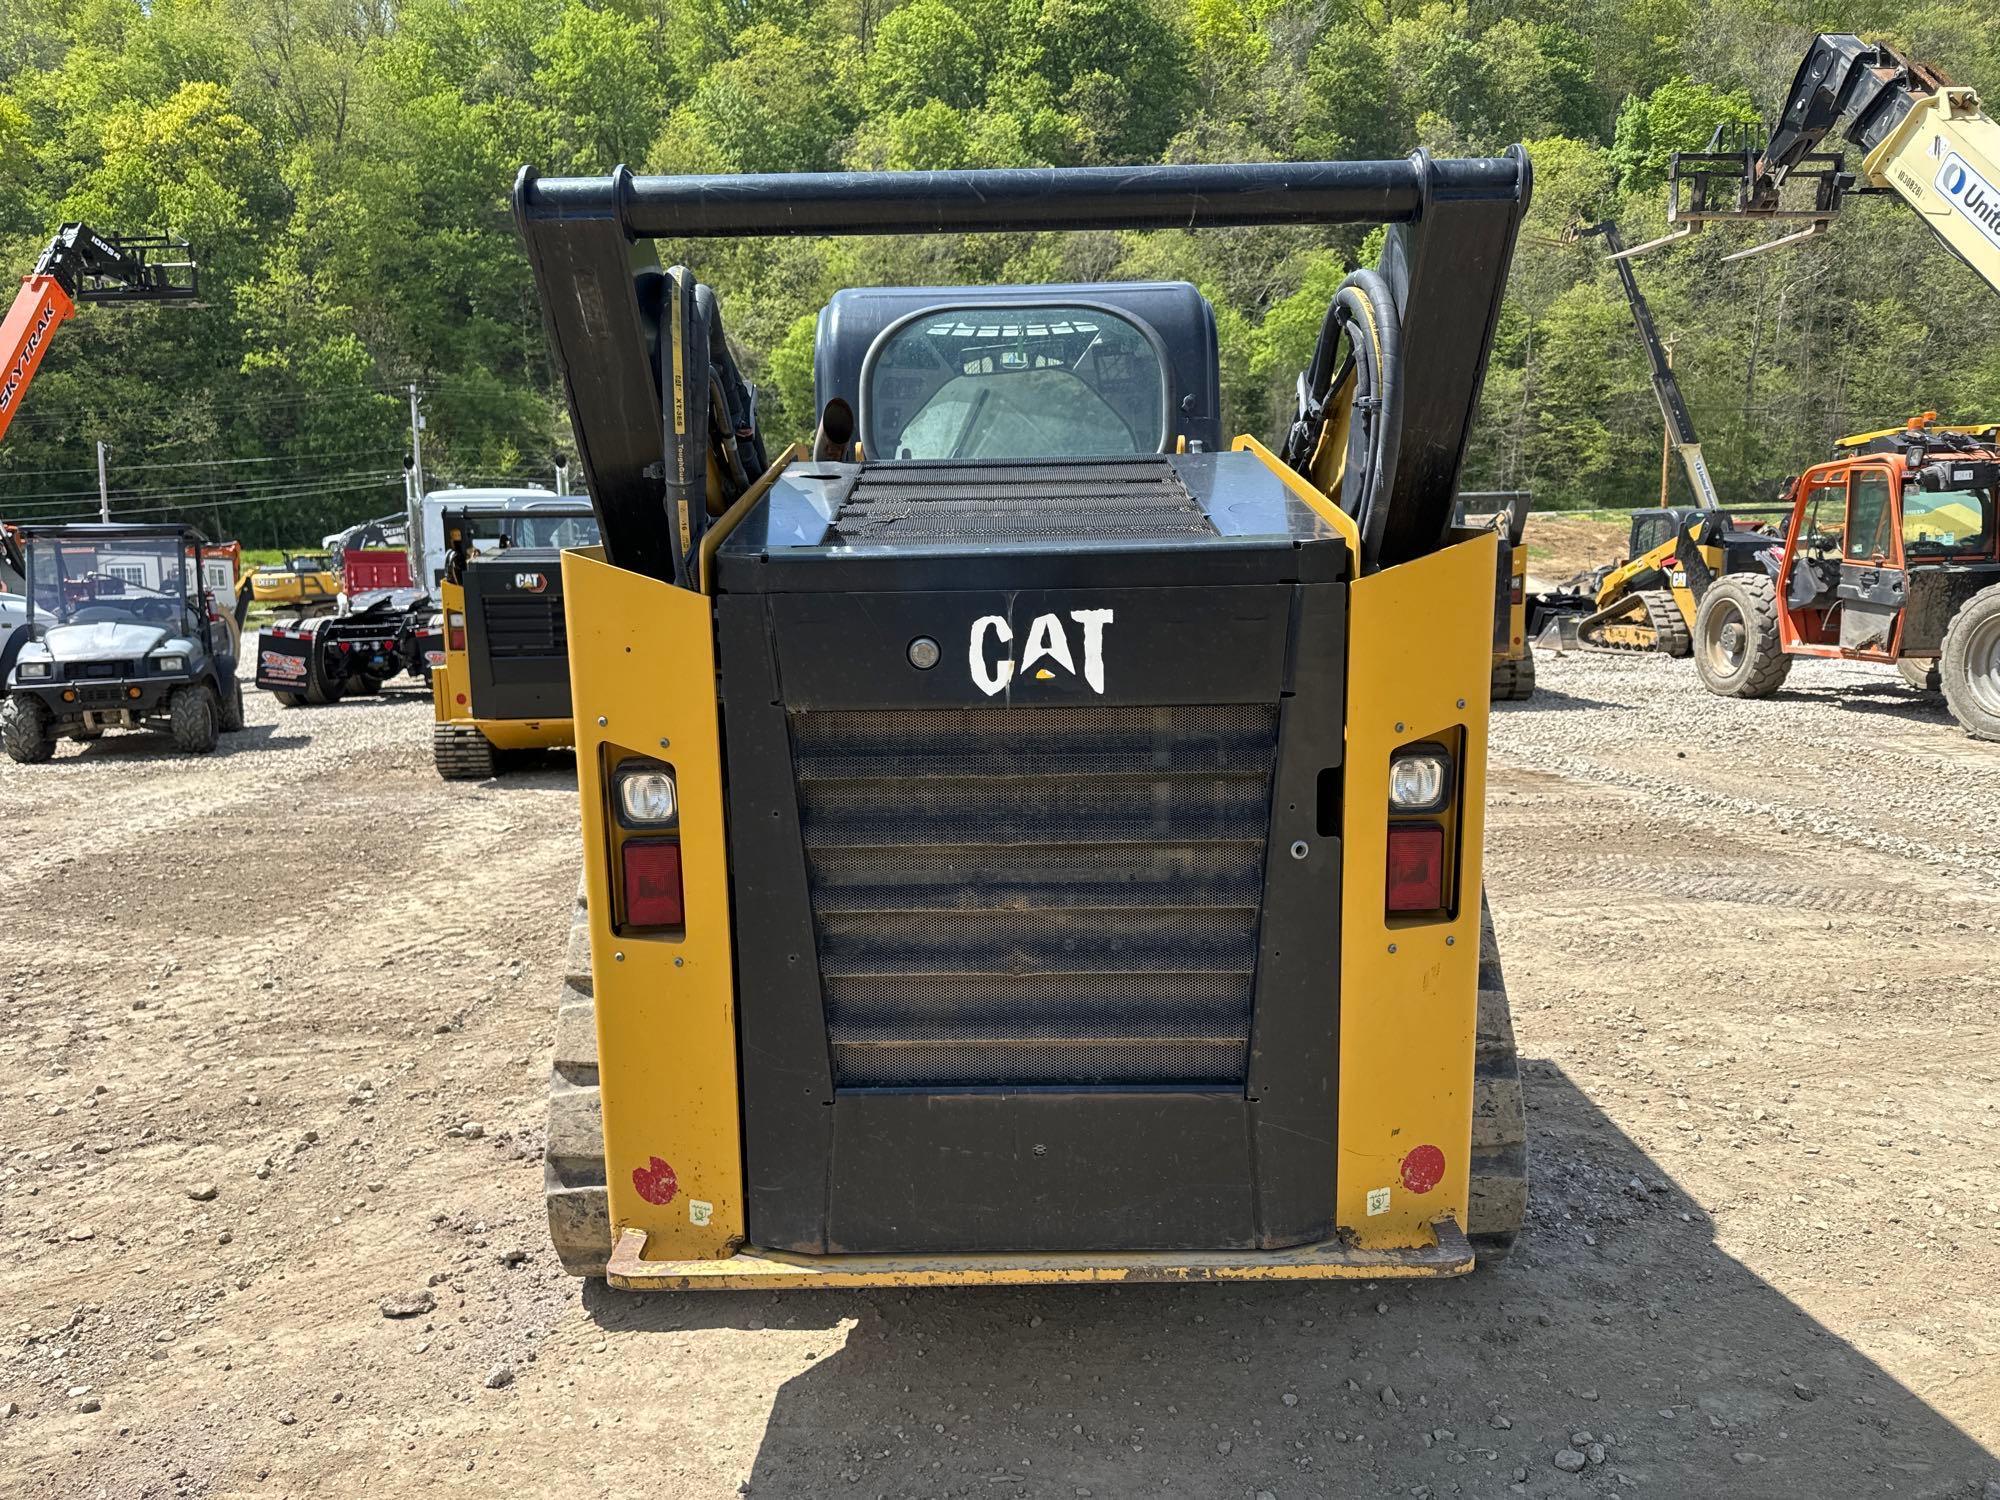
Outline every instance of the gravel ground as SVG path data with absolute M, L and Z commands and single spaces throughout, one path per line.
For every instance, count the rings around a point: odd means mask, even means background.
M 0 901 L 0 1495 L 29 1497 L 304 1496 L 1217 1496 L 2000 1496 L 2000 1072 L 1992 1000 L 2000 990 L 2000 749 L 1964 740 L 1936 704 L 1880 673 L 1807 663 L 1779 699 L 1744 705 L 1708 698 L 1685 663 L 1585 656 L 1542 659 L 1543 694 L 1495 715 L 1488 871 L 1526 1062 L 1535 1197 L 1515 1257 L 1450 1284 L 648 1297 L 582 1287 L 559 1274 L 539 1223 L 541 1092 L 576 852 L 573 767 L 557 755 L 484 785 L 441 784 L 428 766 L 428 705 L 413 691 L 286 714 L 252 694 L 250 728 L 211 760 L 116 736 L 37 768 L 0 767 Z

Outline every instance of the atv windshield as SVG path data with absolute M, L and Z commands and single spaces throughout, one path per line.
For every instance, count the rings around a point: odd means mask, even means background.
M 1993 492 L 1977 490 L 1923 491 L 1907 484 L 1903 491 L 1902 539 L 1906 561 L 1985 555 L 1991 551 L 1995 508 Z
M 55 625 L 137 621 L 186 632 L 199 617 L 200 574 L 193 548 L 175 535 L 89 538 L 53 535 L 29 537 L 26 548 L 26 584 L 36 604 Z
M 1094 307 L 960 308 L 923 314 L 889 331 L 868 357 L 863 398 L 866 451 L 874 459 L 989 460 L 1130 455 L 1159 452 L 1165 442 L 1167 386 L 1164 364 L 1152 338 L 1124 317 Z

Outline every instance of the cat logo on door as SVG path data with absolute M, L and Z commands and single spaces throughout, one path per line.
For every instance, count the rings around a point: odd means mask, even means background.
M 1018 663 L 1009 649 L 1015 640 L 1014 628 L 1003 615 L 987 615 L 972 622 L 968 658 L 972 681 L 989 697 L 997 695 L 1018 679 L 1025 683 L 1055 680 L 1057 668 L 1073 677 L 1078 675 L 1077 657 L 1072 650 L 1070 631 L 1059 614 L 1048 613 L 1037 616 L 1027 630 Z M 1112 608 L 1070 610 L 1067 619 L 1076 628 L 1081 651 L 1083 680 L 1100 696 L 1105 690 L 1104 635 L 1115 616 Z
M 517 572 L 514 577 L 514 586 L 516 590 L 537 593 L 545 592 L 548 585 L 547 575 L 539 572 Z

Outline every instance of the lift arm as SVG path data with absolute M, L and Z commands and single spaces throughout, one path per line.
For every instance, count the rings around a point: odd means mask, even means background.
M 0 439 L 4 437 L 45 355 L 53 332 L 73 314 L 79 302 L 190 300 L 198 295 L 196 269 L 185 243 L 160 237 L 120 238 L 100 236 L 81 223 L 65 225 L 41 255 L 33 272 L 28 275 L 0 327 Z
M 1937 69 L 1904 58 L 1887 46 L 1844 34 L 1820 34 L 1803 61 L 1767 143 L 1759 149 L 1675 153 L 1670 163 L 1670 219 L 1692 231 L 1705 221 L 1721 219 L 1808 220 L 1810 228 L 1741 253 L 1753 254 L 1824 229 L 1848 193 L 1887 192 L 1901 196 L 1943 242 L 1996 290 L 2000 290 L 2000 125 L 1984 114 L 1975 90 L 1951 84 Z M 1819 149 L 1836 132 L 1865 152 L 1858 174 L 1845 173 L 1840 157 Z M 1787 181 L 1803 177 L 1816 182 L 1812 208 L 1784 208 L 1780 198 Z
M 1608 221 L 1578 229 L 1580 236 L 1601 236 L 1605 241 L 1622 285 L 1649 364 L 1654 391 L 1660 407 L 1670 444 L 1683 463 L 1696 504 L 1707 511 L 1719 508 L 1719 496 L 1701 450 L 1691 416 L 1660 341 L 1650 309 L 1640 289 L 1616 224 Z

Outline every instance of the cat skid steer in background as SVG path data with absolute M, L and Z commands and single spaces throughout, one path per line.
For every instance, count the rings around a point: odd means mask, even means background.
M 1451 526 L 1459 474 L 1529 180 L 1520 150 L 1495 159 L 708 178 L 541 179 L 525 170 L 514 199 L 604 542 L 562 558 L 581 795 L 585 894 L 559 1023 L 546 1161 L 551 1235 L 566 1266 L 628 1288 L 765 1288 L 1072 1281 L 1444 1277 L 1508 1246 L 1526 1205 L 1524 1125 L 1506 999 L 1480 886 L 1497 537 Z M 753 393 L 729 361 L 718 299 L 688 271 L 631 273 L 636 242 L 757 236 L 1341 224 L 1389 220 L 1382 260 L 1338 290 L 1281 453 L 1222 430 L 1213 310 L 1185 284 L 854 290 L 821 314 L 814 358 L 819 438 L 763 463 Z
M 484 779 L 497 773 L 505 752 L 564 748 L 574 743 L 560 557 L 564 548 L 595 545 L 599 533 L 587 503 L 549 500 L 526 512 L 446 508 L 441 519 L 447 556 L 438 590 L 444 654 L 432 672 L 434 764 L 445 779 Z

